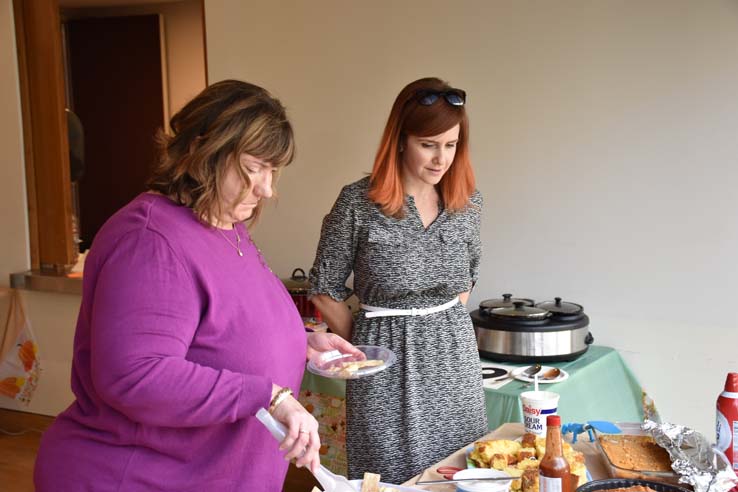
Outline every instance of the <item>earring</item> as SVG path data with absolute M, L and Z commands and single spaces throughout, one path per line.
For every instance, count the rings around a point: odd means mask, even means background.
M 401 154 L 404 150 L 404 147 L 405 146 L 401 145 L 399 147 L 399 151 Z

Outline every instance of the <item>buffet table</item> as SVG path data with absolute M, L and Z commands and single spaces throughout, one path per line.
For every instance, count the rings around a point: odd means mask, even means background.
M 433 465 L 417 476 L 402 485 L 415 487 L 435 492 L 454 492 L 457 488 L 452 484 L 415 485 L 417 481 L 442 480 L 443 476 L 435 471 L 442 466 L 451 466 L 461 468 L 466 468 L 465 447 L 457 451 L 450 456 Z M 593 480 L 609 478 L 606 467 L 595 444 L 589 442 L 586 433 L 579 436 L 577 443 L 573 444 L 573 448 L 585 454 L 585 464 L 588 471 Z M 478 440 L 505 439 L 515 440 L 524 434 L 523 423 L 509 423 L 503 425 Z
M 575 361 L 546 364 L 565 370 L 569 375 L 568 379 L 552 384 L 541 384 L 540 388 L 561 394 L 558 412 L 564 422 L 576 422 L 583 423 L 589 420 L 642 421 L 644 417 L 657 418 L 653 404 L 643 391 L 640 385 L 617 351 L 609 347 L 591 346 L 587 352 Z M 346 470 L 345 445 L 345 408 L 344 404 L 345 384 L 343 380 L 325 378 L 306 372 L 303 380 L 300 400 L 320 423 L 321 449 L 321 462 L 334 472 L 344 474 Z M 522 422 L 522 408 L 518 397 L 521 392 L 534 389 L 524 387 L 526 383 L 514 380 L 497 389 L 485 388 L 487 414 L 489 430 L 510 422 Z M 483 364 L 490 362 L 482 359 Z

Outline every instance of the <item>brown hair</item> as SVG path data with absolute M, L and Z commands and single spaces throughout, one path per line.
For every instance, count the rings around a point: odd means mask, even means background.
M 237 80 L 225 80 L 208 86 L 170 119 L 171 136 L 160 130 L 157 137 L 160 153 L 159 162 L 148 185 L 151 190 L 159 192 L 180 204 L 191 208 L 201 221 L 209 223 L 223 216 L 223 207 L 232 206 L 221 201 L 220 186 L 229 166 L 234 166 L 244 183 L 239 201 L 245 197 L 251 186 L 248 176 L 239 164 L 240 154 L 246 153 L 280 168 L 289 164 L 294 156 L 294 134 L 282 103 L 261 87 Z M 249 220 L 256 220 L 261 210 L 260 203 Z
M 475 188 L 475 180 L 469 157 L 469 126 L 465 106 L 453 106 L 440 98 L 436 103 L 426 106 L 418 103 L 418 94 L 423 91 L 431 91 L 444 92 L 452 89 L 449 84 L 437 78 L 423 78 L 408 84 L 398 95 L 391 110 L 376 156 L 370 180 L 369 198 L 380 206 L 385 215 L 400 218 L 404 215 L 404 189 L 401 179 L 400 143 L 409 135 L 421 137 L 434 136 L 449 130 L 458 124 L 460 128 L 459 137 L 454 161 L 439 183 L 439 191 L 445 207 L 452 212 L 461 210 L 468 206 L 470 198 Z

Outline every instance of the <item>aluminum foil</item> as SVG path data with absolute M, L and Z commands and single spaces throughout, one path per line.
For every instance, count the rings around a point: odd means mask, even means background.
M 659 423 L 649 420 L 645 420 L 641 427 L 653 437 L 655 441 L 669 453 L 672 461 L 672 468 L 680 477 L 679 481 L 693 486 L 695 492 L 727 492 L 738 484 L 738 478 L 724 454 L 718 450 L 701 434 L 687 427 L 668 423 Z

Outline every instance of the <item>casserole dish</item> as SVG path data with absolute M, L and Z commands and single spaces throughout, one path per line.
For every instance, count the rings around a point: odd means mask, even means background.
M 639 423 L 615 423 L 622 430 L 622 434 L 608 434 L 594 430 L 597 446 L 602 455 L 610 476 L 614 478 L 627 479 L 646 480 L 677 485 L 680 477 L 671 469 L 671 459 L 667 451 L 656 444 L 647 432 L 641 430 Z
M 639 479 L 604 479 L 589 482 L 578 487 L 575 492 L 597 492 L 637 486 L 645 486 L 657 492 L 690 492 L 690 489 L 679 486 L 652 481 Z

